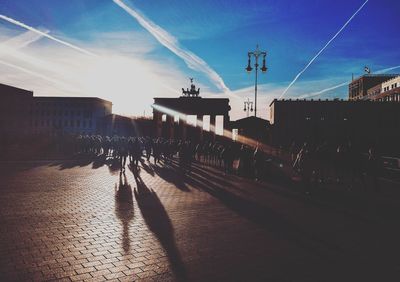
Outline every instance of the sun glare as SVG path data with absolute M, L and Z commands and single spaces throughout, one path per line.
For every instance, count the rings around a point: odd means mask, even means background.
M 116 112 L 123 114 L 130 114 L 135 113 L 140 114 L 149 109 L 152 102 L 152 90 L 154 78 L 152 74 L 144 67 L 139 64 L 135 64 L 132 60 L 128 60 L 118 57 L 109 57 L 105 58 L 98 58 L 94 64 L 87 69 L 86 76 L 82 78 L 84 86 L 88 95 L 92 96 L 101 97 L 113 101 L 113 107 Z

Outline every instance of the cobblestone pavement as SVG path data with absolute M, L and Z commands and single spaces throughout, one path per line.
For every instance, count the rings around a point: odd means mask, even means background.
M 364 213 L 362 209 L 352 209 L 351 204 L 338 207 L 317 198 L 313 199 L 295 191 L 284 183 L 259 183 L 234 176 L 227 176 L 218 170 L 200 165 L 195 166 L 190 176 L 185 176 L 173 165 L 164 166 L 143 163 L 137 177 L 129 170 L 120 175 L 118 168 L 95 161 L 78 160 L 61 162 L 30 162 L 0 163 L 1 190 L 0 199 L 0 281 L 42 281 L 46 280 L 77 281 L 132 281 L 136 280 L 153 281 L 399 281 L 400 275 L 399 238 L 398 220 L 379 217 L 377 213 Z M 378 203 L 368 198 L 364 203 L 367 211 L 379 207 Z

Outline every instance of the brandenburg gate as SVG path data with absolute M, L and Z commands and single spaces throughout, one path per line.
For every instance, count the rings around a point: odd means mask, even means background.
M 200 92 L 200 87 L 196 91 L 196 87 L 193 83 L 193 78 L 190 78 L 191 84 L 190 88 L 186 89 L 182 88 L 182 96 L 175 98 L 154 98 L 153 111 L 153 120 L 155 124 L 156 132 L 156 137 L 163 137 L 168 139 L 175 138 L 185 140 L 202 141 L 203 139 L 214 140 L 216 134 L 224 135 L 225 129 L 229 123 L 229 115 L 230 107 L 228 98 L 203 98 L 199 96 Z M 216 122 L 217 118 L 221 121 Z

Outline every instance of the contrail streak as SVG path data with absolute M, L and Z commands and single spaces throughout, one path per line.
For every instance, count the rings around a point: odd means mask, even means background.
M 352 81 L 348 81 L 341 83 L 319 91 L 308 94 L 302 95 L 297 98 L 301 99 L 308 98 L 321 95 L 322 94 L 330 91 L 341 87 L 349 84 Z M 400 65 L 392 67 L 391 67 L 379 70 L 374 73 L 380 74 L 383 73 L 396 69 L 400 68 Z
M 318 96 L 326 92 L 328 92 L 335 89 L 342 87 L 349 84 L 350 81 L 346 81 L 346 82 L 341 83 L 331 87 L 315 92 L 308 94 L 302 95 L 297 98 L 302 99 L 309 98 L 311 97 Z
M 30 70 L 20 66 L 1 60 L 0 59 L 0 64 L 7 66 L 20 71 L 28 74 L 42 79 L 47 81 L 58 85 L 70 90 L 71 91 L 77 91 L 72 89 L 70 85 L 68 85 L 63 82 L 49 77 L 36 72 Z
M 375 73 L 385 73 L 385 72 L 400 68 L 400 65 L 399 65 L 397 66 L 396 66 L 380 70 Z
M 165 30 L 153 22 L 146 18 L 137 11 L 133 9 L 126 5 L 123 1 L 119 0 L 113 0 L 113 2 L 123 9 L 130 15 L 137 20 L 137 22 L 159 41 L 163 45 L 184 61 L 191 69 L 199 71 L 205 74 L 214 84 L 217 88 L 225 92 L 230 92 L 230 90 L 225 84 L 222 78 L 202 59 L 193 53 L 181 47 L 177 39 L 170 34 Z
M 280 99 L 286 94 L 289 89 L 297 80 L 307 69 L 318 57 L 330 44 L 343 30 L 361 10 L 366 4 L 369 0 L 366 0 L 357 10 L 346 22 L 339 30 L 325 45 L 310 61 L 295 77 L 293 80 L 283 92 L 279 98 Z
M 1 43 L 1 45 L 4 45 L 14 49 L 20 49 L 29 45 L 39 40 L 43 37 L 41 34 L 38 34 L 29 30 L 25 32 L 8 40 Z M 45 30 L 47 31 L 42 31 L 47 34 L 49 31 Z
M 34 32 L 38 34 L 48 38 L 54 41 L 78 51 L 87 55 L 96 56 L 96 54 L 72 44 L 54 37 L 54 36 L 48 34 L 37 29 L 27 25 L 21 22 L 6 16 L 0 14 L 0 19 L 2 19 L 8 22 Z

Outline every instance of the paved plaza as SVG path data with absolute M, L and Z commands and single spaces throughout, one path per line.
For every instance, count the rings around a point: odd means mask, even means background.
M 320 281 L 400 281 L 400 238 L 398 214 L 399 200 L 395 190 L 397 183 L 387 184 L 389 188 L 378 195 L 356 191 L 345 193 L 334 189 L 307 195 L 288 179 L 272 179 L 262 183 L 232 175 L 225 175 L 217 168 L 196 163 L 190 176 L 183 175 L 174 162 L 168 165 L 157 165 L 143 161 L 136 176 L 129 168 L 121 174 L 118 167 L 87 159 L 39 162 L 0 162 L 1 175 L 0 208 L 0 281 L 45 281 L 49 280 L 72 281 Z

